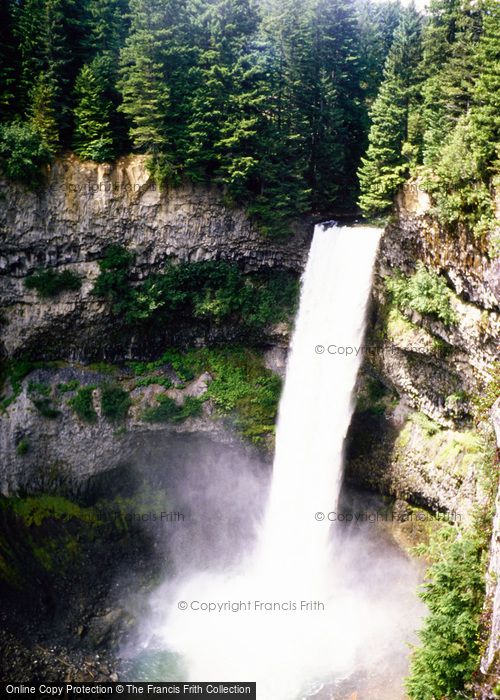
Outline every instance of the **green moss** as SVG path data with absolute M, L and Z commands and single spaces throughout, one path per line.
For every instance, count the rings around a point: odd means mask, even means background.
M 439 433 L 442 429 L 440 425 L 434 421 L 424 413 L 416 412 L 411 415 L 410 420 L 414 423 L 419 426 L 419 427 L 426 437 L 431 437 Z
M 111 420 L 116 421 L 125 420 L 132 402 L 127 391 L 115 384 L 106 384 L 101 387 L 101 408 L 103 415 Z
M 80 388 L 77 392 L 74 397 L 69 400 L 68 404 L 75 412 L 80 419 L 88 423 L 94 423 L 97 419 L 97 415 L 93 403 L 93 392 L 95 388 L 94 386 L 86 386 Z
M 433 465 L 451 478 L 463 479 L 473 468 L 477 478 L 481 478 L 488 493 L 492 489 L 490 482 L 494 477 L 495 471 L 492 467 L 492 448 L 490 444 L 491 440 L 487 435 L 474 430 L 455 430 L 443 428 L 423 414 L 419 413 L 413 413 L 409 417 L 405 425 L 399 434 L 395 445 L 398 455 L 410 455 L 412 459 L 420 460 Z
M 478 418 L 481 420 L 488 420 L 490 411 L 495 402 L 500 395 L 500 361 L 494 361 L 488 369 L 488 376 L 482 388 L 482 390 L 477 396 L 473 397 L 473 402 L 475 406 Z
M 409 338 L 413 337 L 417 328 L 417 327 L 405 318 L 397 306 L 392 305 L 389 310 L 386 321 L 387 337 L 397 345 L 402 344 Z
M 80 289 L 81 285 L 81 281 L 80 277 L 70 270 L 57 271 L 50 268 L 50 269 L 38 271 L 25 279 L 25 286 L 29 289 L 34 289 L 41 298 L 53 298 L 65 291 L 76 291 Z
M 135 388 L 142 387 L 146 387 L 152 385 L 158 385 L 162 386 L 167 389 L 171 388 L 173 386 L 173 382 L 169 378 L 163 377 L 156 375 L 151 376 L 143 377 L 136 379 L 134 384 Z
M 245 437 L 258 445 L 268 436 L 273 434 L 281 388 L 281 379 L 275 374 L 264 367 L 261 356 L 257 352 L 236 347 L 212 349 L 200 349 L 183 352 L 173 349 L 167 350 L 157 361 L 145 363 L 135 362 L 130 364 L 136 375 L 149 374 L 168 364 L 184 383 L 205 372 L 213 378 L 201 400 L 211 399 L 219 416 L 230 418 L 232 425 Z M 163 405 L 148 410 L 145 415 L 146 420 L 157 420 L 160 414 L 168 421 L 170 415 L 176 415 L 176 410 L 166 398 L 161 400 Z M 156 383 L 155 378 L 151 376 L 151 383 Z
M 66 522 L 74 517 L 85 522 L 96 522 L 96 518 L 91 508 L 83 508 L 71 501 L 60 496 L 41 495 L 24 498 L 14 498 L 10 500 L 10 507 L 15 514 L 19 516 L 28 527 L 33 526 L 40 526 L 46 518 Z
M 30 381 L 28 385 L 28 394 L 32 402 L 41 415 L 49 419 L 56 419 L 60 414 L 60 412 L 54 405 L 53 397 L 51 395 L 51 386 L 45 383 L 39 383 Z

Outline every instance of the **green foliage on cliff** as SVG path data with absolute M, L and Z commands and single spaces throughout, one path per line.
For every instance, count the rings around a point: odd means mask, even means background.
M 61 414 L 54 404 L 54 399 L 52 395 L 51 388 L 48 384 L 30 381 L 28 385 L 28 395 L 36 408 L 43 417 L 50 419 L 55 419 Z
M 102 414 L 113 421 L 125 420 L 132 402 L 128 392 L 116 384 L 106 384 L 101 387 L 101 406 Z
M 175 423 L 183 421 L 190 417 L 200 415 L 204 398 L 201 398 L 188 396 L 183 400 L 182 404 L 178 404 L 168 396 L 163 395 L 158 397 L 157 405 L 149 408 L 144 411 L 142 418 L 147 422 L 171 422 Z
M 93 394 L 95 387 L 91 386 L 86 386 L 78 389 L 75 395 L 68 401 L 68 405 L 72 408 L 80 419 L 88 423 L 94 423 L 97 419 L 97 414 L 94 407 L 93 400 Z
M 53 298 L 65 291 L 76 291 L 80 289 L 82 284 L 81 279 L 78 275 L 70 270 L 65 270 L 59 271 L 50 269 L 37 271 L 25 279 L 25 284 L 26 288 L 36 290 L 38 294 L 41 298 Z
M 480 619 L 484 601 L 486 557 L 488 538 L 484 531 L 484 526 L 476 531 L 458 531 L 449 525 L 439 529 L 425 553 L 432 561 L 421 596 L 430 610 L 419 635 L 423 645 L 414 650 L 411 664 L 410 675 L 405 684 L 411 700 L 433 700 L 446 697 L 458 697 L 478 667 L 480 656 Z
M 205 372 L 210 376 L 207 389 L 195 403 L 189 404 L 184 410 L 196 409 L 206 399 L 212 400 L 218 414 L 226 419 L 247 439 L 256 444 L 260 444 L 274 432 L 281 387 L 281 378 L 264 367 L 261 356 L 251 350 L 234 347 L 191 350 L 184 352 L 174 349 L 167 350 L 158 360 L 146 363 L 135 362 L 131 364 L 136 374 L 145 379 L 150 378 L 152 383 L 162 384 L 158 372 L 162 367 L 169 366 L 174 370 L 181 382 L 180 386 Z M 159 400 L 159 405 L 146 414 L 146 420 L 159 419 L 169 420 L 171 415 L 184 417 L 172 400 L 166 397 Z
M 421 314 L 430 316 L 440 320 L 446 325 L 452 325 L 456 320 L 456 315 L 450 303 L 452 291 L 447 287 L 445 280 L 433 271 L 426 268 L 420 260 L 417 264 L 415 273 L 409 277 L 397 273 L 386 279 L 386 286 L 393 301 L 399 309 L 406 311 L 415 311 Z
M 298 294 L 298 281 L 294 275 L 284 272 L 243 274 L 237 265 L 221 261 L 204 261 L 192 263 L 168 264 L 160 274 L 152 274 L 142 282 L 133 284 L 129 269 L 133 256 L 124 249 L 114 246 L 109 249 L 100 264 L 100 274 L 94 286 L 94 294 L 110 301 L 114 312 L 126 325 L 133 326 L 151 323 L 182 324 L 188 321 L 208 322 L 216 324 L 227 322 L 236 324 L 254 333 L 267 325 L 291 318 Z
M 28 123 L 15 122 L 11 124 L 0 124 L 0 166 L 7 177 L 33 188 L 41 184 L 42 180 L 42 166 L 46 165 L 51 159 L 51 150 L 37 130 Z

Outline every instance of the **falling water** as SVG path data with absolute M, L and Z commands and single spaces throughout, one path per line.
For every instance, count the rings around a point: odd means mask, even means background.
M 360 595 L 345 572 L 347 547 L 334 552 L 330 547 L 328 519 L 321 521 L 321 517 L 336 509 L 341 482 L 343 445 L 352 412 L 352 396 L 361 359 L 366 307 L 370 292 L 373 265 L 381 231 L 373 228 L 317 225 L 303 278 L 301 297 L 280 406 L 272 481 L 266 514 L 260 527 L 255 548 L 233 571 L 205 572 L 162 586 L 153 598 L 153 620 L 148 623 L 152 636 L 185 661 L 184 679 L 198 681 L 257 681 L 258 700 L 293 700 L 310 694 L 313 682 L 346 677 L 365 663 L 378 664 L 378 654 L 389 654 L 380 632 L 404 645 L 400 638 L 401 602 L 383 601 L 384 592 Z M 202 602 L 224 606 L 211 612 L 199 609 Z M 367 650 L 366 640 L 379 640 Z M 179 609 L 179 601 L 186 601 L 187 609 Z M 358 577 L 358 564 L 351 565 Z
M 316 567 L 322 567 L 327 553 L 328 528 L 318 528 L 314 513 L 325 514 L 335 510 L 341 483 L 343 445 L 352 414 L 352 395 L 360 363 L 365 321 L 365 311 L 370 292 L 373 266 L 381 230 L 373 228 L 317 225 L 303 278 L 302 292 L 280 406 L 270 499 L 261 537 L 261 555 L 269 567 L 290 572 L 296 569 L 299 551 L 301 561 L 312 571 Z

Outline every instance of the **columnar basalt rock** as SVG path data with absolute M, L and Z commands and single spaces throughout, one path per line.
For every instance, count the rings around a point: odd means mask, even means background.
M 56 343 L 67 359 L 84 359 L 109 353 L 111 343 L 105 340 L 113 337 L 114 321 L 106 305 L 92 295 L 93 283 L 98 273 L 98 261 L 111 243 L 126 246 L 135 256 L 132 274 L 136 281 L 162 269 L 168 259 L 189 262 L 204 260 L 236 261 L 244 271 L 282 269 L 300 272 L 305 264 L 312 225 L 297 225 L 289 236 L 279 240 L 263 236 L 241 208 L 228 206 L 220 189 L 215 186 L 187 185 L 161 192 L 149 177 L 144 156 L 125 156 L 112 165 L 83 162 L 71 155 L 54 162 L 47 176 L 47 184 L 34 193 L 12 183 L 0 182 L 3 205 L 0 209 L 0 291 L 4 309 L 0 337 L 0 347 L 7 356 L 38 354 Z M 71 269 L 82 278 L 81 291 L 63 292 L 55 300 L 40 300 L 34 291 L 25 289 L 24 280 L 28 274 L 43 268 Z M 138 339 L 132 337 L 127 340 L 129 354 L 133 354 Z M 119 353 L 127 352 L 127 347 L 119 347 Z

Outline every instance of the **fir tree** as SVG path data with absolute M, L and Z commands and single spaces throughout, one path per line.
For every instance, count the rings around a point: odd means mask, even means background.
M 411 121 L 411 113 L 418 95 L 418 74 L 417 70 L 421 51 L 421 19 L 412 7 L 406 11 L 394 37 L 394 41 L 384 69 L 384 79 L 378 96 L 371 111 L 372 124 L 369 135 L 369 145 L 359 172 L 361 190 L 360 205 L 363 210 L 369 214 L 386 211 L 391 205 L 395 191 L 408 174 L 409 164 L 407 156 Z
M 474 3 L 461 0 L 433 0 L 430 6 L 431 16 L 423 34 L 423 57 L 421 71 L 425 81 L 422 87 L 423 105 L 422 112 L 423 148 L 424 162 L 431 164 L 439 157 L 439 151 L 444 140 L 470 105 L 475 74 L 474 51 L 481 27 L 481 17 Z
M 19 57 L 14 34 L 14 4 L 13 0 L 6 0 L 0 6 L 0 121 L 6 120 L 14 115 L 16 110 L 15 99 L 18 92 Z
M 45 143 L 51 155 L 55 155 L 58 149 L 59 137 L 58 123 L 55 103 L 56 87 L 51 77 L 45 73 L 40 73 L 30 95 L 30 102 L 29 111 L 30 123 L 39 134 Z
M 473 91 L 473 107 L 471 111 L 471 122 L 481 175 L 487 178 L 500 170 L 500 159 L 500 5 L 494 0 L 482 0 L 481 8 L 483 15 L 483 32 L 477 47 L 475 57 L 477 78 Z
M 111 88 L 109 76 L 112 72 L 110 55 L 97 56 L 90 64 L 83 66 L 77 78 L 75 85 L 75 94 L 76 102 L 74 110 L 75 126 L 73 140 L 74 151 L 82 158 L 100 162 L 113 159 L 116 155 L 111 120 L 113 105 L 109 96 Z

